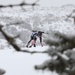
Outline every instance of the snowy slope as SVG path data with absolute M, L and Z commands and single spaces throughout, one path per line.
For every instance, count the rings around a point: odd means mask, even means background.
M 48 72 L 44 72 L 44 74 L 42 71 L 38 71 L 40 72 L 34 70 L 34 66 L 37 64 L 40 64 L 44 62 L 42 61 L 46 61 L 45 60 L 50 58 L 45 54 L 36 54 L 30 55 L 32 54 L 23 53 L 19 52 L 19 53 L 15 51 L 12 47 L 9 47 L 7 48 L 6 44 L 3 40 L 2 43 L 3 41 L 2 45 L 3 43 L 6 47 L 3 49 L 1 50 L 0 48 L 0 68 L 2 68 L 6 70 L 6 74 L 4 75 L 12 75 L 10 74 L 15 75 L 50 75 L 51 74 L 56 75 L 53 71 L 53 73 Z M 37 46 L 39 47 L 29 49 L 32 50 L 36 50 L 34 51 L 38 50 L 36 51 L 41 50 L 39 51 L 43 50 L 42 51 L 48 48 L 49 47 L 45 47 L 45 46 L 41 48 L 42 47 Z
M 75 26 L 74 28 L 73 25 L 73 20 L 72 18 L 66 19 L 66 15 L 69 15 L 75 7 L 75 6 L 70 5 L 67 5 L 63 6 L 59 8 L 59 7 L 43 8 L 35 8 L 35 10 L 29 10 L 25 12 L 21 10 L 23 9 L 15 10 L 13 9 L 12 11 L 10 8 L 10 11 L 4 10 L 3 9 L 0 13 L 0 24 L 7 25 L 5 24 L 10 24 L 19 22 L 21 24 L 19 24 L 15 26 L 15 24 L 14 24 L 11 26 L 7 26 L 3 29 L 9 33 L 7 34 L 11 34 L 15 35 L 19 33 L 21 36 L 18 38 L 21 40 L 26 44 L 26 43 L 29 38 L 30 33 L 31 35 L 31 31 L 32 29 L 45 31 L 46 32 L 51 32 L 51 30 L 59 31 L 57 30 L 63 31 L 64 29 L 66 30 L 67 28 L 70 32 L 70 28 L 72 31 L 72 27 L 74 31 Z M 43 38 L 45 36 L 44 34 Z
M 9 11 L 2 10 L 0 13 L 0 24 L 6 25 L 7 24 L 19 22 L 22 23 L 15 26 L 15 24 L 14 24 L 10 26 L 6 26 L 2 29 L 7 32 L 7 34 L 15 36 L 15 35 L 20 34 L 20 36 L 17 43 L 18 44 L 22 47 L 23 46 L 22 50 L 23 49 L 27 49 L 31 51 L 35 50 L 36 51 L 43 51 L 47 49 L 48 47 L 46 46 L 42 47 L 38 46 L 35 48 L 34 47 L 29 49 L 28 48 L 24 48 L 25 45 L 29 39 L 30 34 L 32 29 L 46 31 L 44 32 L 49 32 L 50 35 L 45 34 L 43 35 L 43 39 L 49 38 L 53 38 L 52 30 L 53 32 L 57 32 L 57 31 L 62 33 L 67 34 L 71 36 L 74 35 L 75 37 L 75 25 L 73 24 L 73 20 L 72 18 L 66 19 L 66 15 L 69 15 L 71 12 L 75 7 L 75 6 L 65 6 L 58 8 L 59 7 L 43 8 L 37 9 L 33 10 L 35 11 L 29 10 L 25 12 L 20 9 L 19 11 L 21 12 L 16 11 L 12 11 L 14 10 L 7 12 Z M 25 53 L 17 52 L 10 46 L 6 43 L 8 42 L 2 39 L 5 39 L 3 38 L 1 32 L 0 34 L 0 68 L 2 68 L 6 70 L 6 74 L 4 75 L 49 75 L 51 74 L 56 75 L 56 73 L 44 72 L 45 73 L 41 72 L 35 71 L 33 67 L 34 67 L 35 64 L 39 64 L 44 63 L 42 62 L 46 60 L 50 58 L 45 54 L 33 54 L 33 55 Z

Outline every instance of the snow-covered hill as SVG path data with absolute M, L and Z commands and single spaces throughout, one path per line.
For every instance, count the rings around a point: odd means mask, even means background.
M 73 23 L 73 18 L 66 19 L 66 15 L 68 15 L 73 11 L 71 10 L 75 9 L 75 6 L 69 5 L 65 6 L 63 6 L 59 8 L 59 7 L 43 8 L 32 10 L 24 11 L 20 9 L 18 11 L 16 10 L 12 10 L 10 9 L 9 11 L 3 10 L 0 11 L 0 24 L 2 24 L 6 26 L 3 29 L 8 35 L 15 36 L 18 34 L 20 34 L 20 37 L 16 40 L 18 41 L 17 43 L 21 48 L 23 45 L 23 48 L 29 39 L 31 32 L 32 29 L 37 30 L 41 30 L 47 32 L 49 32 L 49 34 L 44 34 L 43 36 L 43 40 L 48 39 L 46 38 L 50 39 L 49 38 L 55 39 L 54 35 L 53 34 L 53 33 L 58 32 L 64 33 L 66 35 L 68 34 L 70 36 L 75 36 L 75 25 Z M 41 63 L 45 60 L 50 59 L 44 54 L 36 54 L 32 55 L 24 53 L 17 52 L 7 43 L 8 42 L 4 40 L 4 38 L 0 32 L 0 67 L 6 70 L 6 74 L 4 75 L 26 75 L 24 74 L 29 75 L 50 75 L 50 73 L 46 72 L 42 73 L 43 72 L 37 72 L 33 70 L 33 66 L 36 64 L 40 64 Z M 28 49 L 31 50 L 41 50 L 39 51 L 44 50 L 48 48 L 46 46 L 42 47 L 42 48 L 38 46 L 39 47 L 33 48 Z M 52 72 L 54 73 L 51 73 L 52 74 L 56 75 L 56 73 Z M 10 24 L 8 27 L 7 24 Z M 18 24 L 18 25 L 16 24 L 17 22 Z M 38 42 L 37 43 L 38 45 Z
M 18 10 L 12 9 L 13 10 L 9 9 L 9 11 L 5 10 L 1 10 L 0 13 L 0 24 L 6 25 L 9 24 L 11 25 L 9 26 L 4 27 L 4 32 L 5 30 L 8 34 L 12 35 L 16 36 L 14 35 L 20 34 L 20 35 L 19 39 L 25 44 L 26 44 L 28 40 L 31 33 L 32 28 L 33 29 L 36 30 L 40 30 L 51 33 L 51 31 L 59 31 L 63 32 L 63 30 L 68 33 L 73 32 L 75 27 L 73 24 L 73 18 L 69 18 L 67 19 L 66 15 L 69 15 L 75 7 L 74 5 L 65 5 L 61 7 L 55 7 L 45 8 L 47 7 L 41 8 L 37 7 L 33 10 L 30 9 L 26 11 L 24 11 L 21 9 Z M 44 34 L 43 37 L 44 40 L 48 35 L 49 38 L 49 35 Z M 2 35 L 0 35 L 0 38 L 3 39 Z M 18 23 L 16 26 L 15 23 Z

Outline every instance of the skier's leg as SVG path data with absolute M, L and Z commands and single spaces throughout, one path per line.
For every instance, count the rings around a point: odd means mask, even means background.
M 28 47 L 30 47 L 34 46 L 35 42 L 35 40 L 32 40 L 31 43 L 32 44 Z
M 30 43 L 32 40 L 33 39 L 30 39 L 27 44 L 26 47 L 28 47 Z
M 33 37 L 32 35 L 26 46 L 27 47 L 28 47 L 30 43 L 33 39 L 34 35 Z
M 39 37 L 40 41 L 40 44 L 43 48 L 42 40 L 42 36 Z
M 36 47 L 36 42 L 37 38 L 35 36 L 35 40 L 34 38 L 35 42 L 34 47 Z
M 35 47 L 37 46 L 35 44 L 37 39 L 35 35 L 32 39 L 31 44 L 32 45 L 28 47 L 30 47 L 34 46 Z
M 36 47 L 36 44 L 34 44 L 34 47 Z

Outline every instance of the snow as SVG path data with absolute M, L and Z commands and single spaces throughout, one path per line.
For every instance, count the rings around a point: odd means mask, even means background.
M 25 47 L 21 49 L 24 50 L 26 50 L 24 49 L 31 51 L 45 51 L 50 47 L 46 46 L 42 46 L 44 47 L 38 46 L 34 47 L 28 48 Z
M 6 74 L 4 75 L 12 75 L 10 74 L 15 75 L 24 75 L 22 74 L 26 75 L 24 74 L 29 75 L 50 75 L 50 73 L 44 72 L 46 73 L 39 72 L 38 74 L 37 70 L 36 72 L 33 67 L 34 67 L 34 65 L 38 64 L 43 63 L 44 60 L 48 59 L 48 56 L 47 56 L 43 54 L 38 54 L 40 55 L 36 54 L 32 55 L 24 53 L 21 53 L 13 52 L 13 50 L 11 50 L 7 48 L 7 49 L 0 51 L 0 65 L 1 63 L 0 67 L 6 70 Z
M 6 10 L 8 11 L 5 10 L 5 9 L 0 12 L 0 24 L 6 25 L 7 22 L 8 24 L 8 20 L 5 19 L 8 19 L 4 17 L 9 17 L 14 19 L 9 21 L 10 23 L 11 21 L 14 22 L 16 20 L 20 21 L 21 19 L 22 23 L 24 20 L 25 22 L 27 18 L 28 21 L 27 22 L 31 25 L 32 29 L 37 29 L 38 28 L 44 31 L 51 31 L 51 30 L 56 32 L 57 31 L 58 31 L 65 34 L 69 34 L 71 37 L 71 35 L 75 35 L 75 25 L 73 23 L 73 19 L 71 19 L 67 21 L 65 21 L 66 17 L 65 18 L 66 14 L 68 14 L 66 15 L 70 14 L 74 7 L 72 9 L 63 7 L 59 8 L 55 7 L 57 8 L 52 7 L 54 8 L 45 9 L 47 8 L 41 9 L 42 8 L 34 10 L 25 12 L 20 9 L 20 10 L 12 12 L 14 11 L 10 9 L 11 11 Z M 6 41 L 2 39 L 0 39 L 0 68 L 4 69 L 6 70 L 6 74 L 4 75 L 58 75 L 54 72 L 52 72 L 44 71 L 44 73 L 41 71 L 37 72 L 39 71 L 34 70 L 34 66 L 37 65 L 41 64 L 46 60 L 51 58 L 48 55 L 44 54 L 33 54 L 33 55 L 21 52 L 16 52 L 12 47 L 7 44 L 7 41 Z M 33 23 L 34 21 L 37 17 L 37 16 L 40 17 L 41 22 L 43 18 L 44 19 L 45 18 L 46 20 L 46 16 L 50 15 L 48 14 L 52 14 L 54 17 L 51 18 L 50 16 L 50 18 L 51 22 L 49 23 L 45 22 L 45 23 L 42 22 L 43 27 L 39 25 L 36 23 L 36 26 L 38 27 L 34 28 L 33 24 L 35 23 Z M 40 47 L 42 46 L 38 46 L 35 48 L 36 47 L 28 48 L 24 48 L 24 47 L 21 49 L 28 49 L 30 51 L 44 51 L 48 49 L 48 46 L 46 46 Z M 24 29 L 19 26 L 16 26 L 14 25 L 9 27 L 16 27 L 16 28 L 18 31 L 22 31 L 26 29 Z M 23 41 L 17 40 L 18 45 L 19 44 L 22 44 Z M 67 60 L 69 59 L 63 55 L 63 57 Z M 57 19 L 54 18 L 56 17 L 60 17 L 58 18 L 58 22 Z M 19 11 L 21 12 L 18 12 Z
M 11 47 L 7 47 L 7 44 L 5 40 L 4 42 L 1 38 L 0 43 L 1 45 L 1 43 L 5 45 L 4 49 L 0 49 L 0 68 L 4 69 L 5 71 L 6 69 L 6 74 L 4 75 L 50 75 L 51 74 L 56 75 L 56 74 L 54 71 L 53 73 L 44 71 L 43 73 L 43 71 L 39 71 L 39 72 L 34 69 L 34 66 L 38 64 L 41 64 L 46 60 L 50 58 L 45 54 L 33 54 L 33 55 L 25 53 L 17 52 Z M 44 46 L 44 47 L 37 46 L 36 48 L 33 47 L 28 50 L 34 50 L 36 51 L 41 50 L 39 51 L 43 50 L 42 51 L 47 49 L 49 47 Z

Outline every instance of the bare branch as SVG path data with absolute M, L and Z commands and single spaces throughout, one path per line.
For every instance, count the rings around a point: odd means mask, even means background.
M 6 71 L 0 68 L 0 75 L 2 75 L 6 73 Z
M 11 8 L 17 6 L 22 6 L 20 7 L 25 6 L 34 6 L 39 5 L 36 3 L 40 0 L 38 0 L 35 2 L 30 4 L 23 1 L 23 2 L 19 4 L 15 4 L 11 5 L 13 4 L 7 5 L 0 5 L 0 8 L 4 8 L 9 7 Z
M 10 45 L 14 46 L 12 47 L 14 48 L 18 51 L 20 51 L 20 47 L 18 47 L 15 43 L 15 39 L 7 35 L 2 29 L 2 27 L 0 27 L 0 30 L 3 35 Z

